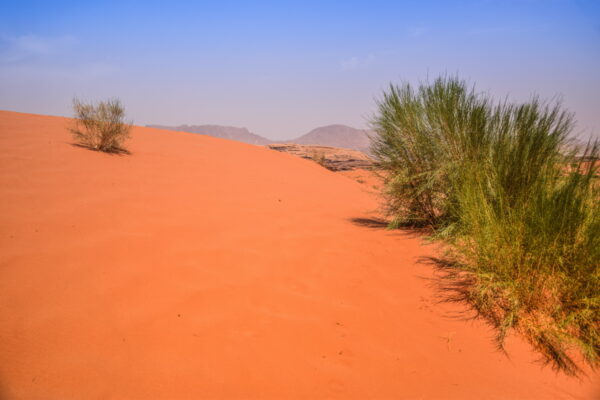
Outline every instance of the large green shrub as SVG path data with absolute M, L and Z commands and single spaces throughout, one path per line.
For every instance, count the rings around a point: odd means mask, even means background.
M 479 94 L 456 78 L 440 78 L 429 84 L 424 84 L 415 89 L 408 85 L 392 86 L 379 103 L 379 111 L 374 120 L 373 152 L 384 177 L 386 205 L 393 223 L 426 224 L 434 230 L 434 237 L 445 239 L 449 249 L 443 264 L 454 266 L 447 278 L 454 289 L 477 310 L 498 328 L 498 341 L 501 346 L 509 329 L 515 329 L 526 337 L 548 362 L 570 374 L 580 371 L 576 361 L 580 354 L 589 365 L 598 366 L 600 357 L 600 195 L 597 174 L 598 145 L 591 142 L 581 158 L 566 150 L 571 143 L 573 117 L 558 104 L 544 103 L 535 98 L 526 104 L 493 103 L 488 96 Z
M 379 113 L 372 122 L 377 135 L 372 138 L 372 151 L 379 167 L 384 173 L 388 211 L 394 218 L 393 223 L 438 226 L 445 224 L 453 218 L 450 208 L 455 196 L 450 181 L 458 168 L 460 160 L 468 158 L 478 158 L 477 153 L 490 147 L 487 126 L 491 121 L 489 99 L 467 88 L 464 82 L 454 79 L 439 78 L 432 85 L 422 85 L 415 89 L 407 84 L 400 87 L 392 86 L 379 104 Z

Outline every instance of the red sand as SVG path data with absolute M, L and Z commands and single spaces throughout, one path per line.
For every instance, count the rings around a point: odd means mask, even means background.
M 431 268 L 415 262 L 417 257 L 434 253 L 418 237 L 352 223 L 351 218 L 367 218 L 378 202 L 360 183 L 331 172 L 310 161 L 258 147 L 204 136 L 135 127 L 129 146 L 132 156 L 107 155 L 72 146 L 64 118 L 0 112 L 0 399 L 54 399 L 345 398 L 368 399 L 591 399 L 600 392 L 597 375 L 582 381 L 561 376 L 532 362 L 536 357 L 522 341 L 513 338 L 508 348 L 510 359 L 496 351 L 490 339 L 493 333 L 483 322 L 466 322 L 448 316 L 447 312 L 460 309 L 436 305 L 436 294 L 425 278 L 433 276 Z

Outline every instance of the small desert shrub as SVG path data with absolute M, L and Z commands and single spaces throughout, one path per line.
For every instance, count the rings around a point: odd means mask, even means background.
M 73 105 L 75 116 L 75 126 L 70 130 L 75 140 L 81 145 L 92 149 L 110 153 L 121 152 L 127 152 L 123 145 L 124 141 L 129 138 L 129 133 L 131 129 L 131 124 L 125 122 L 125 111 L 120 101 L 116 99 L 100 102 L 96 104 L 86 103 L 74 98 Z
M 598 159 L 598 143 L 590 143 L 582 156 L 563 150 L 570 147 L 573 116 L 562 109 L 561 104 L 541 102 L 536 98 L 525 104 L 493 103 L 488 96 L 477 94 L 458 78 L 439 78 L 431 84 L 424 84 L 415 89 L 407 85 L 391 87 L 379 104 L 379 112 L 373 122 L 376 133 L 372 145 L 378 167 L 383 170 L 388 211 L 396 223 L 425 224 L 432 228 L 434 237 L 445 241 L 449 249 L 442 265 L 452 266 L 447 283 L 498 329 L 497 343 L 501 346 L 509 330 L 514 329 L 524 335 L 552 366 L 572 375 L 580 371 L 576 361 L 580 355 L 592 368 L 600 365 L 600 188 L 595 177 L 598 171 L 597 163 L 584 161 Z
M 308 158 L 309 158 L 317 163 L 323 167 L 332 170 L 331 166 L 327 159 L 325 151 L 322 150 L 312 149 L 308 156 Z

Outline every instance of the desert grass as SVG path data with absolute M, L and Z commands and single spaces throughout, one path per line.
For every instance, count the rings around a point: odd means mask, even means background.
M 325 152 L 326 151 L 313 149 L 310 153 L 309 158 L 311 159 L 323 167 L 331 170 L 331 168 L 328 161 Z
M 124 146 L 124 142 L 128 139 L 131 128 L 131 124 L 125 122 L 125 110 L 121 103 L 118 99 L 113 99 L 96 103 L 85 103 L 78 99 L 73 99 L 73 107 L 75 115 L 75 125 L 70 130 L 74 138 L 78 144 L 84 147 L 95 150 L 110 153 L 128 153 Z
M 497 343 L 501 348 L 507 335 L 512 329 L 524 336 L 542 356 L 543 360 L 557 369 L 573 375 L 581 373 L 580 362 L 596 368 L 600 360 L 600 189 L 597 183 L 598 163 L 584 161 L 599 158 L 598 142 L 590 142 L 581 154 L 568 150 L 573 139 L 574 117 L 557 102 L 544 102 L 535 97 L 525 104 L 496 103 L 487 95 L 479 93 L 456 77 L 442 77 L 414 88 L 409 85 L 391 86 L 378 104 L 379 110 L 372 122 L 376 134 L 372 139 L 372 151 L 385 179 L 384 196 L 393 227 L 404 223 L 431 227 L 434 238 L 445 241 L 448 250 L 442 262 L 445 267 L 447 283 L 460 291 L 469 304 L 497 328 Z

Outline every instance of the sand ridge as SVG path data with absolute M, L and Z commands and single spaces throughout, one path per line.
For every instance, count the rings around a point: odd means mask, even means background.
M 536 357 L 522 341 L 512 337 L 508 347 L 510 359 L 496 351 L 490 339 L 494 333 L 483 323 L 450 317 L 461 307 L 435 304 L 439 298 L 431 286 L 432 268 L 418 263 L 417 258 L 433 254 L 435 249 L 410 232 L 387 231 L 367 221 L 377 207 L 377 198 L 363 185 L 306 160 L 264 148 L 206 136 L 135 127 L 129 145 L 131 156 L 109 155 L 72 146 L 67 119 L 0 111 L 0 390 L 1 399 L 184 399 L 207 398 L 322 399 L 592 399 L 600 393 L 597 374 L 582 381 L 558 375 L 534 362 Z

